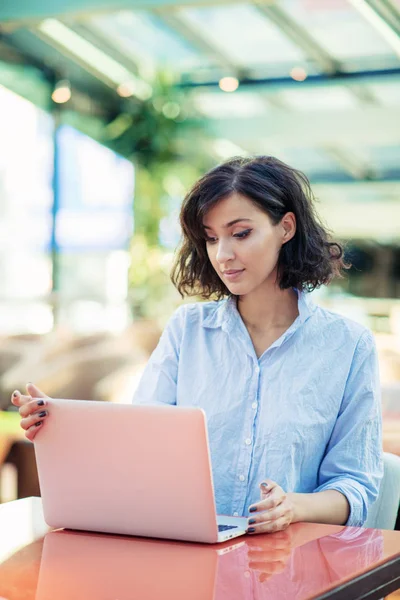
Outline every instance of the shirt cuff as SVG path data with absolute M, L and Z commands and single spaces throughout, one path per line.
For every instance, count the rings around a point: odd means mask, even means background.
M 345 525 L 348 526 L 361 527 L 364 523 L 366 521 L 367 515 L 366 501 L 362 492 L 358 488 L 355 482 L 344 479 L 339 479 L 325 483 L 314 490 L 314 493 L 329 490 L 335 490 L 343 494 L 349 503 L 350 511 L 348 519 Z

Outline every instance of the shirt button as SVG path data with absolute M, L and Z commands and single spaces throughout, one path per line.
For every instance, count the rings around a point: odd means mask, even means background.
M 248 438 L 245 440 L 245 444 L 247 445 L 251 445 L 251 443 L 252 443 L 250 438 Z
M 257 407 L 257 402 L 253 402 L 251 406 L 252 406 L 253 409 L 256 409 Z
M 234 512 L 233 515 L 234 516 L 236 517 L 239 516 L 238 512 Z
M 244 571 L 244 577 L 246 578 L 250 578 L 251 574 L 249 570 L 245 570 L 247 571 Z
M 243 482 L 245 479 L 244 475 L 240 475 L 239 478 L 239 480 Z

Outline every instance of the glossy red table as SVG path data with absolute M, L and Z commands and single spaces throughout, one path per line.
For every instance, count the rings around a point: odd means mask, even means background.
M 58 530 L 51 532 L 44 522 L 40 498 L 30 498 L 0 505 L 0 600 L 261 600 L 349 599 L 358 598 L 381 598 L 400 586 L 400 532 L 385 531 L 312 524 L 294 524 L 286 532 L 269 535 L 243 537 L 233 541 L 211 546 L 140 538 Z

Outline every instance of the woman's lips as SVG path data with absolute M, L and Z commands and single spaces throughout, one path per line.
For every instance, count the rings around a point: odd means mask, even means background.
M 228 270 L 223 272 L 224 277 L 231 281 L 235 280 L 240 277 L 240 276 L 244 271 L 244 269 L 240 269 L 242 270 Z

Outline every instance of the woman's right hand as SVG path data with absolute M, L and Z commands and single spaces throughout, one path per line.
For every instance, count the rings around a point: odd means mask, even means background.
M 27 391 L 27 395 L 23 395 L 19 390 L 15 390 L 11 397 L 12 404 L 19 407 L 19 411 L 21 418 L 20 426 L 25 430 L 25 437 L 32 442 L 37 432 L 41 429 L 41 428 L 45 420 L 48 416 L 47 401 L 50 398 L 32 383 L 28 383 L 26 387 Z

